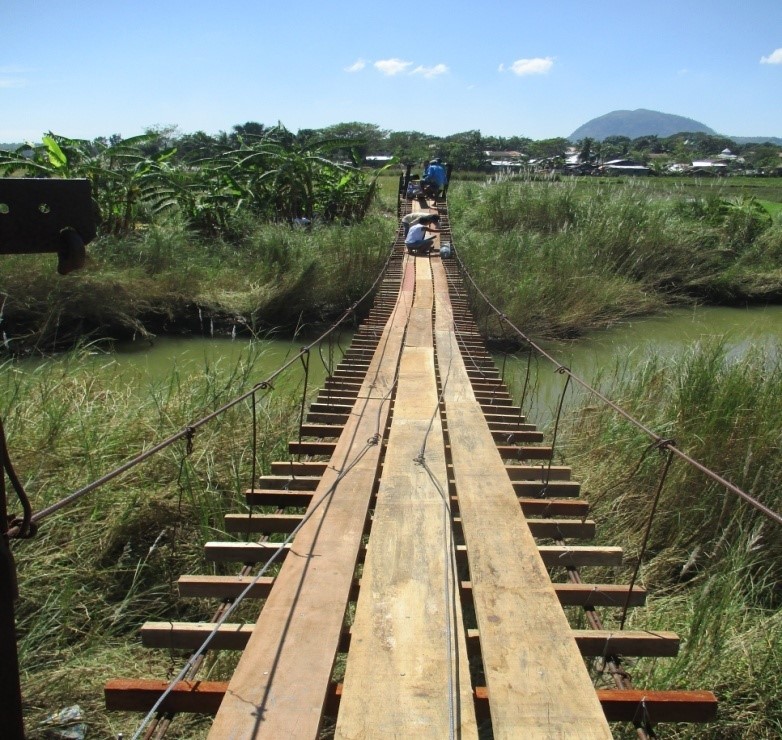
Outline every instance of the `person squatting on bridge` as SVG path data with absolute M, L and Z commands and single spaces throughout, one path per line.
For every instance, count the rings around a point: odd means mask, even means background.
M 424 193 L 430 195 L 435 198 L 439 197 L 447 182 L 447 176 L 446 171 L 439 159 L 432 159 L 426 168 L 422 182 Z
M 434 237 L 426 237 L 426 233 L 439 233 L 439 228 L 427 225 L 433 221 L 437 222 L 439 217 L 432 215 L 425 223 L 421 221 L 418 223 L 411 225 L 405 239 L 405 244 L 410 254 L 418 253 L 429 254 L 434 242 Z
M 406 238 L 411 226 L 419 223 L 424 224 L 434 223 L 439 225 L 439 215 L 426 211 L 414 211 L 402 217 L 401 221 L 404 231 L 404 235 Z

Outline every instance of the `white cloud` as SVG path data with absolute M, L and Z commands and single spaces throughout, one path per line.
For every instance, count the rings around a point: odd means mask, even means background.
M 353 64 L 349 66 L 344 68 L 344 72 L 354 73 L 360 71 L 364 69 L 366 65 L 366 61 L 362 58 L 358 58 Z
M 764 64 L 782 64 L 782 48 L 777 48 L 768 56 L 762 56 L 760 62 Z
M 523 76 L 537 74 L 545 74 L 549 72 L 554 63 L 554 57 L 537 58 L 515 60 L 508 68 L 503 64 L 499 65 L 498 71 L 503 72 L 507 70 L 512 72 L 518 76 Z
M 389 76 L 393 76 L 407 71 L 413 64 L 412 62 L 400 60 L 396 58 L 391 59 L 375 61 L 373 66 L 382 73 Z
M 427 78 L 432 78 L 447 73 L 449 70 L 445 64 L 440 63 L 432 67 L 418 66 L 410 74 L 420 74 Z
M 0 77 L 0 89 L 20 88 L 26 86 L 26 81 L 21 79 L 13 78 L 6 78 Z

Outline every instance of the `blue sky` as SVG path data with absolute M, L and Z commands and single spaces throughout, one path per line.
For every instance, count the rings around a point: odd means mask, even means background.
M 293 131 L 351 121 L 369 122 L 391 130 L 416 130 L 440 136 L 477 128 L 485 135 L 521 135 L 536 139 L 567 135 L 591 118 L 619 109 L 647 108 L 694 118 L 723 134 L 782 136 L 782 0 L 654 0 L 453 1 L 426 4 L 309 0 L 222 0 L 0 0 L 0 142 L 36 140 L 48 130 L 73 138 L 138 134 L 152 126 L 176 125 L 183 134 L 200 130 L 213 134 L 243 122 L 282 123 Z

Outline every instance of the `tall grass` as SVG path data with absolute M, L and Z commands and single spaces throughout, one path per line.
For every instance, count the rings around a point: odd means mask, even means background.
M 718 724 L 678 729 L 674 737 L 777 738 L 782 728 L 782 589 L 782 530 L 748 505 L 683 462 L 675 461 L 667 478 L 641 569 L 641 580 L 651 593 L 649 606 L 634 613 L 627 626 L 637 629 L 674 629 L 684 640 L 679 658 L 637 664 L 632 670 L 640 685 L 652 688 L 701 688 L 714 690 L 721 702 Z M 743 359 L 732 358 L 721 345 L 706 345 L 667 361 L 652 356 L 637 373 L 620 373 L 602 382 L 605 393 L 658 433 L 675 439 L 679 447 L 777 511 L 782 510 L 780 429 L 782 425 L 782 360 L 757 352 Z M 623 546 L 629 568 L 635 563 L 662 466 L 661 453 L 648 451 L 649 438 L 613 412 L 590 406 L 573 418 L 567 447 L 569 459 L 585 477 L 584 485 L 598 521 L 600 541 Z
M 501 179 L 486 183 L 456 183 L 449 194 L 453 225 L 460 253 L 485 290 L 518 325 L 539 336 L 573 336 L 590 329 L 604 327 L 630 316 L 658 311 L 670 303 L 701 299 L 724 302 L 782 297 L 782 276 L 776 260 L 782 228 L 751 199 L 735 203 L 722 200 L 709 191 L 699 198 L 676 188 L 664 191 L 642 182 L 521 181 Z
M 175 582 L 181 573 L 207 572 L 200 546 L 222 529 L 223 513 L 242 510 L 244 489 L 249 486 L 252 467 L 251 416 L 248 400 L 201 428 L 194 437 L 192 455 L 183 440 L 45 520 L 34 540 L 14 542 L 20 585 L 17 619 L 26 721 L 30 737 L 41 737 L 37 722 L 52 711 L 79 703 L 92 737 L 116 736 L 115 719 L 102 707 L 102 683 L 113 677 L 164 677 L 181 666 L 182 657 L 141 649 L 136 633 L 142 621 L 153 619 L 209 619 L 212 607 L 206 601 L 178 599 Z M 31 370 L 22 364 L 9 362 L 0 367 L 0 414 L 4 420 L 13 460 L 37 511 L 206 414 L 261 379 L 258 364 L 262 349 L 254 345 L 234 365 L 211 364 L 195 375 L 185 375 L 174 367 L 166 379 L 151 384 L 124 376 L 118 384 L 114 362 L 81 351 Z M 274 459 L 285 459 L 287 440 L 296 428 L 299 398 L 275 391 L 258 404 L 258 472 Z M 191 722 L 182 723 L 179 730 L 187 736 Z M 220 666 L 211 666 L 214 675 L 220 675 Z
M 396 224 L 395 219 L 375 214 L 352 226 L 318 225 L 309 230 L 246 219 L 241 237 L 231 242 L 216 237 L 206 242 L 181 219 L 162 219 L 128 237 L 103 237 L 89 247 L 90 256 L 87 268 L 63 278 L 55 274 L 53 257 L 5 257 L 0 282 L 0 300 L 3 306 L 0 329 L 7 334 L 6 350 L 21 352 L 72 346 L 86 337 L 109 337 L 120 339 L 157 333 L 197 331 L 204 316 L 229 333 L 233 327 L 257 333 L 271 327 L 294 327 L 302 321 L 321 321 L 341 312 L 369 288 L 385 260 Z

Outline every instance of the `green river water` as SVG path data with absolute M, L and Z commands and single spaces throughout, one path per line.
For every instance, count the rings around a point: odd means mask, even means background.
M 542 348 L 590 385 L 601 375 L 606 380 L 616 373 L 626 375 L 654 356 L 669 358 L 688 350 L 699 344 L 719 342 L 724 344 L 729 358 L 737 358 L 755 349 L 764 350 L 770 359 L 778 358 L 782 345 L 782 306 L 743 308 L 704 307 L 672 310 L 663 316 L 638 319 L 605 331 L 597 332 L 573 342 L 542 343 Z M 535 389 L 525 407 L 532 422 L 545 426 L 555 412 L 562 390 L 565 376 L 555 372 L 555 366 L 544 360 L 532 363 L 529 384 Z M 526 373 L 526 357 L 506 362 L 506 375 L 510 385 L 520 394 Z M 570 407 L 585 400 L 586 394 L 572 382 L 567 393 L 565 405 Z
M 776 356 L 782 343 L 782 305 L 747 309 L 715 308 L 675 309 L 663 316 L 640 319 L 566 343 L 546 343 L 543 348 L 587 382 L 592 382 L 599 372 L 608 376 L 618 367 L 631 370 L 654 354 L 669 356 L 704 341 L 723 341 L 732 355 L 740 355 L 756 347 L 766 349 L 770 356 Z M 268 339 L 251 344 L 245 339 L 192 337 L 188 338 L 160 337 L 153 342 L 139 341 L 120 346 L 112 353 L 94 352 L 91 370 L 107 382 L 140 387 L 164 381 L 176 369 L 180 379 L 203 377 L 206 368 L 229 370 L 253 354 L 257 355 L 251 377 L 253 382 L 264 380 L 312 339 Z M 561 393 L 563 379 L 547 361 L 532 363 L 531 384 L 534 389 L 525 408 L 531 420 L 543 427 L 550 420 Z M 506 359 L 506 378 L 518 397 L 526 371 L 526 356 Z M 303 382 L 303 364 L 298 360 L 274 385 L 280 391 L 301 389 Z M 317 388 L 327 376 L 324 363 L 316 351 L 312 351 L 308 388 Z M 575 404 L 582 397 L 572 383 L 567 405 Z M 350 344 L 350 333 L 343 333 L 339 344 L 344 348 Z M 24 361 L 36 365 L 60 360 Z M 334 362 L 341 353 L 335 343 Z M 499 367 L 504 361 L 500 354 L 496 359 Z M 324 359 L 328 360 L 328 348 L 323 348 Z

